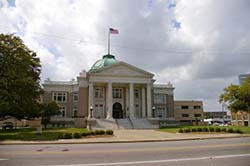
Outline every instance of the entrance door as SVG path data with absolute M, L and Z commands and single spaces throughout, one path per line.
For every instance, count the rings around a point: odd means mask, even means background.
M 119 103 L 117 102 L 113 104 L 113 118 L 115 119 L 119 119 L 123 118 L 123 116 L 122 105 Z

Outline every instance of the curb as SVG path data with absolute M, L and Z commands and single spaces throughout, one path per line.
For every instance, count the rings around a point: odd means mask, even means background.
M 54 141 L 46 142 L 38 142 L 40 141 L 34 142 L 27 142 L 7 142 L 9 141 L 4 142 L 0 142 L 0 145 L 40 145 L 57 144 L 55 145 L 62 144 L 97 144 L 120 143 L 134 143 L 151 142 L 162 142 L 179 141 L 185 141 L 198 140 L 202 140 L 219 139 L 224 139 L 241 138 L 245 138 L 250 137 L 250 135 L 239 135 L 241 136 L 236 136 L 224 137 L 226 136 L 218 137 L 207 137 L 203 138 L 201 137 L 189 138 L 171 139 L 167 139 L 143 140 L 130 140 L 106 141 L 102 141 L 84 142 L 65 142 L 61 142 L 57 141 L 53 142 Z

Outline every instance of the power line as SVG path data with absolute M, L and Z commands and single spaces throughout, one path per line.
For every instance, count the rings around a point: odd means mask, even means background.
M 207 51 L 201 50 L 193 50 L 189 51 L 185 50 L 179 50 L 161 49 L 144 48 L 140 47 L 133 47 L 116 44 L 113 43 L 113 47 L 125 49 L 136 50 L 147 52 L 159 52 L 166 53 L 185 54 L 201 53 L 210 54 L 246 54 L 250 54 L 250 52 L 229 52 L 217 51 L 213 51 L 205 50 Z M 65 40 L 69 41 L 78 42 L 78 44 L 84 43 L 89 44 L 105 46 L 107 45 L 106 42 L 99 42 L 87 40 L 82 39 L 78 39 L 67 37 L 52 34 L 48 34 L 34 31 L 30 33 L 32 33 L 36 35 L 52 38 L 56 38 L 58 39 Z M 19 30 L 18 32 L 11 32 L 18 34 L 28 32 L 26 31 Z M 5 28 L 3 27 L 2 27 L 3 29 Z

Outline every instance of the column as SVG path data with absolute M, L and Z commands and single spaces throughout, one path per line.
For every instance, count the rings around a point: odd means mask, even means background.
M 246 113 L 242 112 L 241 113 L 242 124 L 240 125 L 245 126 L 244 122 L 245 120 L 244 114 Z
M 151 89 L 151 85 L 149 82 L 147 85 L 147 118 L 152 118 L 152 102 Z
M 129 110 L 130 118 L 133 119 L 134 117 L 134 84 L 132 83 L 130 83 L 129 90 L 129 104 L 130 102 Z
M 142 118 L 146 118 L 146 114 L 145 105 L 146 104 L 145 99 L 146 95 L 145 97 L 146 93 L 145 95 L 145 89 L 143 86 L 141 90 L 142 100 L 142 108 L 141 106 L 142 110 Z
M 112 98 L 113 98 L 112 95 L 112 83 L 110 82 L 108 82 L 108 86 L 107 101 L 107 117 L 105 118 L 109 119 L 112 118 L 112 109 L 113 105 Z
M 89 102 L 88 111 L 88 118 L 92 117 L 91 116 L 90 107 L 92 106 L 94 109 L 93 102 L 93 82 L 89 82 L 89 95 L 88 93 L 89 97 L 89 101 L 88 104 Z
M 129 89 L 127 86 L 125 89 L 126 101 L 126 105 L 125 103 L 126 107 L 125 105 L 124 109 L 126 112 L 126 118 L 129 118 Z
M 235 120 L 236 118 L 236 124 L 234 125 L 238 126 L 238 112 L 235 113 L 236 117 Z

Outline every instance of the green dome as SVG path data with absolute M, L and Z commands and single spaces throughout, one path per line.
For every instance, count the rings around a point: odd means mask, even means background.
M 118 62 L 115 58 L 115 56 L 108 54 L 106 55 L 104 55 L 103 58 L 95 62 L 93 66 L 91 67 L 90 71 L 91 71 L 102 68 L 103 67 L 112 65 Z

